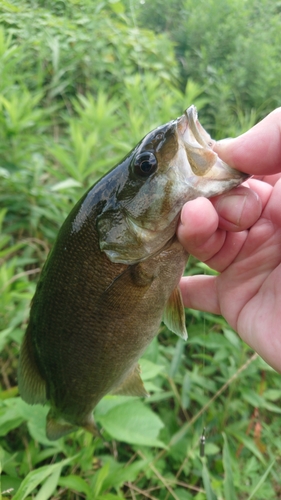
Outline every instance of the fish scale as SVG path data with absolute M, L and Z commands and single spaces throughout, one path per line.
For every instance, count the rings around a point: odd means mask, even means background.
M 29 322 L 20 353 L 18 377 L 20 394 L 25 401 L 31 404 L 50 404 L 50 410 L 47 419 L 47 435 L 49 439 L 56 439 L 76 429 L 80 426 L 94 434 L 97 433 L 93 418 L 93 409 L 102 397 L 108 393 L 142 396 L 147 395 L 140 376 L 138 359 L 157 333 L 162 319 L 173 332 L 186 339 L 185 313 L 178 284 L 189 256 L 177 240 L 176 231 L 182 206 L 185 202 L 198 196 L 212 196 L 226 191 L 242 182 L 246 175 L 231 169 L 213 153 L 210 137 L 199 124 L 195 108 L 191 106 L 183 116 L 149 133 L 122 161 L 87 192 L 72 210 L 63 225 L 42 271 L 32 303 Z

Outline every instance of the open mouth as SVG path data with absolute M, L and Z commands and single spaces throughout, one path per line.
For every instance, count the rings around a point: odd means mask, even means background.
M 202 126 L 198 120 L 197 111 L 194 105 L 191 105 L 177 121 L 177 126 L 178 132 L 186 152 L 187 158 L 192 171 L 196 176 L 214 180 L 243 179 L 249 178 L 248 174 L 244 174 L 230 167 L 222 160 L 218 156 L 213 150 L 215 142 Z

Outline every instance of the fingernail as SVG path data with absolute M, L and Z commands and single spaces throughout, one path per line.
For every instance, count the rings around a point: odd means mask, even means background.
M 229 145 L 235 140 L 232 138 L 226 138 L 215 143 L 213 150 L 214 148 L 214 150 L 218 155 L 221 158 L 225 161 L 230 164 L 231 160 L 231 158 L 229 158 Z
M 237 226 L 239 226 L 241 218 L 247 198 L 248 197 L 244 195 L 235 194 L 231 195 L 227 195 L 218 197 L 215 203 L 215 207 L 220 216 L 221 217 Z
M 227 145 L 235 139 L 233 138 L 226 138 L 218 141 L 216 141 L 216 145 L 219 147 L 223 147 Z

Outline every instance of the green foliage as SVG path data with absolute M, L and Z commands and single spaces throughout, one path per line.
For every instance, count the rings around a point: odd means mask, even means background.
M 151 129 L 178 116 L 192 101 L 200 111 L 200 119 L 219 136 L 237 134 L 249 127 L 263 114 L 280 102 L 280 65 L 276 63 L 280 41 L 280 17 L 278 3 L 260 0 L 216 2 L 180 0 L 142 3 L 135 0 L 0 0 L 0 351 L 0 440 L 1 488 L 4 498 L 117 500 L 146 498 L 169 499 L 277 499 L 280 495 L 280 377 L 249 350 L 221 318 L 193 311 L 185 313 L 190 337 L 187 343 L 175 338 L 163 327 L 141 360 L 142 377 L 151 396 L 145 401 L 135 398 L 107 396 L 96 406 L 95 417 L 104 438 L 94 438 L 82 430 L 56 442 L 50 442 L 44 433 L 47 407 L 26 405 L 18 396 L 16 372 L 19 348 L 28 318 L 29 306 L 40 270 L 62 222 L 74 203 L 91 184 L 116 163 Z M 187 273 L 211 272 L 193 259 Z M 205 457 L 199 457 L 200 437 L 206 426 Z
M 144 3 L 128 0 L 128 4 L 133 3 L 136 17 L 141 25 L 155 29 L 163 27 L 169 34 L 170 39 L 176 43 L 176 50 L 181 66 L 181 78 L 183 86 L 188 78 L 192 78 L 204 87 L 208 100 L 206 112 L 208 128 L 214 131 L 218 137 L 226 137 L 226 132 L 232 136 L 238 131 L 243 132 L 253 124 L 251 118 L 256 120 L 280 104 L 281 78 L 280 55 L 281 31 L 280 4 L 272 0 L 200 0 L 196 2 L 189 0 L 177 0 L 172 2 L 159 0 Z

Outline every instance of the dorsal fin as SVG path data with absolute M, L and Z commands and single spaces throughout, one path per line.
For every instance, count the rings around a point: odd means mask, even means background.
M 169 299 L 165 309 L 164 314 L 163 320 L 167 327 L 173 332 L 185 340 L 186 340 L 188 336 L 185 323 L 185 313 L 182 298 L 181 291 L 178 285 L 173 291 Z
M 125 379 L 122 384 L 112 391 L 111 390 L 111 394 L 118 395 L 132 396 L 147 397 L 148 395 L 143 384 L 143 382 L 140 376 L 140 368 L 138 363 Z
M 45 404 L 47 400 L 46 393 L 46 384 L 39 371 L 36 362 L 34 358 L 33 349 L 30 333 L 30 325 L 28 327 L 24 337 L 20 352 L 18 371 L 18 377 L 19 393 L 23 400 L 30 404 Z

